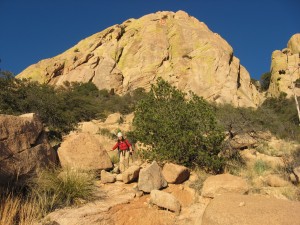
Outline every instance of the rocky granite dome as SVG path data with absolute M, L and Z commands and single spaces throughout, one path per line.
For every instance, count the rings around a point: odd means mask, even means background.
M 261 102 L 261 98 L 256 88 L 251 82 L 249 74 L 245 68 L 240 64 L 240 60 L 234 56 L 232 47 L 219 35 L 213 32 L 202 22 L 182 11 L 174 12 L 163 11 L 144 16 L 138 19 L 130 19 L 119 25 L 112 26 L 81 41 L 76 45 L 58 56 L 40 61 L 36 64 L 30 66 L 16 77 L 21 78 L 26 78 L 30 77 L 34 80 L 60 86 L 64 81 L 93 82 L 100 89 L 113 89 L 115 93 L 124 94 L 140 87 L 149 90 L 150 86 L 158 77 L 162 77 L 173 85 L 184 91 L 190 90 L 206 99 L 220 103 L 230 103 L 236 106 L 250 106 L 255 107 Z
M 268 92 L 268 96 L 277 97 L 280 95 L 280 92 L 285 92 L 288 97 L 294 96 L 294 92 L 298 96 L 300 96 L 300 84 L 296 85 L 296 79 L 299 83 L 300 75 L 300 33 L 299 33 L 292 36 L 288 42 L 287 47 L 282 50 L 276 50 L 272 53 L 271 72 L 271 79 L 269 88 Z

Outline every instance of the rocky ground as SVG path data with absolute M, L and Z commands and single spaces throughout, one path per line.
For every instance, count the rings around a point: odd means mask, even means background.
M 137 160 L 123 174 L 118 174 L 116 164 L 114 166 L 111 160 L 115 153 L 108 154 L 106 150 L 110 149 L 114 142 L 107 134 L 112 133 L 120 127 L 120 114 L 113 114 L 105 121 L 92 121 L 81 125 L 79 130 L 67 136 L 58 151 L 62 167 L 67 167 L 69 161 L 73 162 L 72 166 L 85 167 L 92 169 L 101 170 L 100 177 L 96 184 L 96 198 L 90 202 L 83 202 L 75 207 L 59 209 L 47 215 L 38 225 L 69 225 L 94 224 L 113 225 L 130 224 L 181 225 L 185 224 L 202 225 L 229 225 L 237 224 L 241 225 L 272 224 L 288 225 L 299 224 L 300 216 L 300 190 L 299 185 L 300 167 L 292 156 L 299 148 L 299 144 L 278 139 L 267 133 L 259 134 L 260 138 L 243 135 L 235 136 L 231 144 L 238 148 L 242 157 L 245 162 L 245 166 L 237 165 L 228 167 L 223 175 L 210 175 L 198 170 L 192 171 L 182 166 L 169 163 L 160 165 L 155 162 L 149 163 L 144 163 Z M 17 143 L 25 149 L 34 147 L 38 138 L 32 134 L 32 142 L 26 141 L 26 135 L 30 134 L 38 122 L 34 115 L 29 117 L 3 117 L 1 121 L 7 124 L 11 120 L 20 120 L 20 126 L 6 126 L 6 130 L 1 133 L 6 137 L 0 140 L 0 144 L 8 150 L 15 146 L 15 142 L 11 141 L 16 132 L 21 139 Z M 22 169 L 29 163 L 20 157 L 24 154 L 16 152 L 12 157 Z M 122 118 L 122 128 L 130 129 L 132 115 Z M 7 160 L 1 160 L 1 169 L 5 164 Z M 1 176 L 7 175 L 10 167 L 6 167 L 6 173 Z
M 150 203 L 150 194 L 140 195 L 136 188 L 137 183 L 126 184 L 120 182 L 105 184 L 97 181 L 98 193 L 98 199 L 90 203 L 85 204 L 77 208 L 69 208 L 58 210 L 48 215 L 41 224 L 57 224 L 64 225 L 71 224 L 75 225 L 86 224 L 117 225 L 126 224 L 141 225 L 139 224 L 153 225 L 196 224 L 201 224 L 201 220 L 204 210 L 210 200 L 198 196 L 193 189 L 191 189 L 185 185 L 170 185 L 168 188 L 164 189 L 164 192 L 173 194 L 179 201 L 182 207 L 181 212 L 178 216 L 173 212 L 159 207 Z
M 191 224 L 196 225 L 225 224 L 247 224 L 251 225 L 260 224 L 298 224 L 300 217 L 300 203 L 296 201 L 284 200 L 280 199 L 264 194 L 255 194 L 249 193 L 250 187 L 245 180 L 240 177 L 227 174 L 211 176 L 205 181 L 201 193 L 198 193 L 193 189 L 189 187 L 196 175 L 192 174 L 189 180 L 181 184 L 170 184 L 161 192 L 170 194 L 176 198 L 180 204 L 181 208 L 178 213 L 153 203 L 152 195 L 139 191 L 137 181 L 126 185 L 122 182 L 109 183 L 103 184 L 102 180 L 97 182 L 97 194 L 98 198 L 92 202 L 84 204 L 78 207 L 61 209 L 49 214 L 40 224 L 78 225 L 89 224 L 114 225 L 129 224 L 138 225 L 142 224 L 149 225 L 178 225 Z

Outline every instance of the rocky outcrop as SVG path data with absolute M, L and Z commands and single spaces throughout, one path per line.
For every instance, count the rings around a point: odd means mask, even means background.
M 229 142 L 230 146 L 235 149 L 245 149 L 247 148 L 256 146 L 256 145 L 258 142 L 255 138 L 246 133 L 241 133 L 243 134 L 238 134 L 233 137 Z
M 288 49 L 290 49 L 292 54 L 296 54 L 298 53 L 299 55 L 300 51 L 300 33 L 293 35 L 290 40 L 289 40 L 287 45 Z
M 261 98 L 246 69 L 240 64 L 240 60 L 234 56 L 232 47 L 219 35 L 213 32 L 202 22 L 182 11 L 174 12 L 163 11 L 144 16 L 138 19 L 130 19 L 119 25 L 112 26 L 81 41 L 76 45 L 58 56 L 43 60 L 34 65 L 30 66 L 16 77 L 21 78 L 27 78 L 55 85 L 60 85 L 67 81 L 92 82 L 100 89 L 107 89 L 119 94 L 124 94 L 140 87 L 149 90 L 151 84 L 161 77 L 183 91 L 192 91 L 208 100 L 220 103 L 230 103 L 236 106 L 248 106 L 255 107 L 260 103 Z
M 282 50 L 276 50 L 272 53 L 271 72 L 271 77 L 269 89 L 267 93 L 268 96 L 277 97 L 279 96 L 281 92 L 287 93 L 287 97 L 294 96 L 294 92 L 298 96 L 300 96 L 300 56 L 299 58 L 300 52 L 300 33 L 299 33 L 292 36 L 288 43 L 286 48 Z M 298 80 L 298 82 L 295 81 Z
M 98 139 L 91 134 L 87 133 L 72 133 L 65 137 L 58 151 L 59 158 L 61 163 L 62 167 L 70 167 L 83 169 L 88 170 L 96 170 L 109 169 L 113 167 L 111 160 L 105 149 L 104 150 Z
M 20 116 L 0 115 L 0 185 L 5 185 L 11 182 L 17 181 L 17 183 L 21 184 L 32 175 L 40 168 L 48 167 L 57 163 L 57 156 L 55 151 L 51 147 L 43 130 L 43 125 L 39 118 L 34 114 L 25 114 Z
M 284 166 L 284 162 L 282 157 L 272 156 L 257 152 L 255 149 L 247 149 L 240 152 L 241 156 L 245 161 L 247 165 L 255 164 L 256 162 L 260 160 L 265 162 L 270 166 L 274 168 L 278 167 L 278 166 L 282 167 Z
M 201 195 L 204 197 L 208 197 L 213 198 L 219 194 L 226 193 L 235 193 L 244 194 L 248 192 L 249 191 L 249 187 L 245 180 L 240 177 L 234 176 L 230 174 L 220 174 L 222 175 L 211 176 L 209 177 L 204 181 Z
M 294 225 L 299 224 L 300 216 L 300 203 L 285 200 L 281 200 L 272 198 L 268 198 L 264 196 L 251 196 L 235 194 L 224 194 L 214 198 L 209 204 L 206 209 L 203 216 L 202 225 L 260 225 L 264 224 L 281 225 Z

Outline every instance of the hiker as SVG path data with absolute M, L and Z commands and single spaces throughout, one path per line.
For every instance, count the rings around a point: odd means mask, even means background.
M 121 132 L 118 132 L 117 137 L 118 137 L 118 141 L 117 142 L 114 146 L 111 151 L 116 150 L 114 149 L 118 148 L 120 160 L 119 164 L 119 168 L 121 173 L 125 171 L 129 166 L 129 159 L 130 155 L 133 151 L 132 149 L 132 145 L 131 145 L 126 138 L 125 140 Z

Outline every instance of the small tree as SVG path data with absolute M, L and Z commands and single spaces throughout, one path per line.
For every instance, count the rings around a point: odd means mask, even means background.
M 190 93 L 188 100 L 186 94 L 173 87 L 165 81 L 159 78 L 157 84 L 151 88 L 151 91 L 138 104 L 136 108 L 133 124 L 135 128 L 132 134 L 136 139 L 147 145 L 151 145 L 151 150 L 147 150 L 142 153 L 148 159 L 164 160 L 189 166 L 199 166 L 205 169 L 216 172 L 221 172 L 223 165 L 223 159 L 218 156 L 224 137 L 223 133 L 217 124 L 213 108 L 202 98 Z

